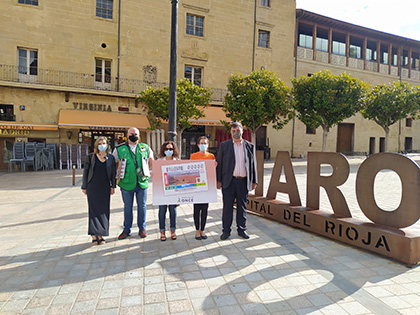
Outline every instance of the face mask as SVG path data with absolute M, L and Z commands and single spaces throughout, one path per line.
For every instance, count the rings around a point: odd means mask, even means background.
M 241 131 L 237 131 L 232 133 L 232 137 L 235 139 L 240 139 L 241 137 Z
M 102 152 L 107 150 L 108 147 L 107 144 L 100 144 L 102 145 L 98 145 L 98 146 L 99 151 L 103 151 Z
M 206 144 L 201 144 L 199 145 L 200 151 L 206 151 L 208 147 L 208 145 Z
M 168 150 L 164 151 L 165 155 L 169 157 L 171 157 L 173 155 L 173 151 L 171 150 Z
M 138 136 L 134 135 L 131 135 L 127 138 L 132 142 L 137 142 L 139 140 Z

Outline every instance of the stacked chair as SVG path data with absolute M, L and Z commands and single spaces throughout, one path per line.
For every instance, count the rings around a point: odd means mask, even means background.
M 25 142 L 15 142 L 13 146 L 13 157 L 9 162 L 9 172 L 13 171 L 12 170 L 13 162 L 15 165 L 15 169 L 17 165 L 20 165 L 22 171 L 26 171 L 26 166 L 25 161 L 26 163 L 25 152 Z
M 70 158 L 68 145 L 64 143 L 60 143 L 59 146 L 59 169 L 62 170 L 64 166 L 68 169 L 70 169 Z

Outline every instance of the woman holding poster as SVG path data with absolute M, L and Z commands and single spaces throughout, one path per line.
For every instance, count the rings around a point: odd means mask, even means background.
M 176 232 L 176 220 L 177 210 L 176 212 L 177 205 L 159 205 L 159 217 L 160 241 L 166 241 L 166 234 L 165 229 L 166 231 L 165 225 L 167 208 L 169 207 L 171 237 L 172 241 L 177 239 Z M 160 160 L 179 160 L 179 151 L 176 145 L 173 141 L 167 141 L 162 144 L 160 151 Z
M 194 220 L 196 231 L 195 238 L 196 240 L 207 239 L 207 237 L 204 232 L 205 227 L 208 213 L 208 209 L 209 203 L 205 203 L 203 204 L 194 204 Z M 190 155 L 190 160 L 205 160 L 210 159 L 215 160 L 214 154 L 207 152 L 208 148 L 208 138 L 205 136 L 201 136 L 198 140 L 199 151 Z M 200 221 L 201 218 L 201 223 Z

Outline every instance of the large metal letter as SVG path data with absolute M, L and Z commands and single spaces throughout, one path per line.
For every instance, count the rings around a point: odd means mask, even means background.
M 397 228 L 402 228 L 407 227 L 415 223 L 420 217 L 420 171 L 419 167 L 414 161 L 407 157 L 400 154 L 392 153 L 380 153 L 372 156 L 365 160 L 361 165 L 358 171 L 356 181 L 356 193 L 358 202 L 361 209 L 368 219 L 376 223 Z M 398 174 L 402 183 L 402 197 L 399 207 L 393 211 L 385 211 L 376 204 L 374 196 L 374 183 L 377 172 L 385 169 L 392 170 Z
M 334 212 L 334 213 L 343 217 L 352 217 L 343 194 L 337 187 L 345 183 L 349 175 L 349 164 L 344 155 L 338 153 L 326 152 L 308 152 L 307 173 L 307 208 L 319 209 L 320 187 L 324 188 L 327 194 Z M 330 176 L 320 176 L 321 164 L 330 164 L 334 170 Z
M 269 187 L 266 198 L 269 199 L 276 199 L 277 192 L 284 193 L 289 195 L 290 204 L 294 206 L 301 206 L 301 201 L 292 165 L 290 158 L 289 152 L 285 151 L 279 151 L 277 154 L 275 163 L 270 182 Z M 280 179 L 283 167 L 284 167 L 286 182 L 280 182 Z

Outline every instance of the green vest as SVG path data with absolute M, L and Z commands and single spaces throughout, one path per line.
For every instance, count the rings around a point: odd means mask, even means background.
M 127 190 L 131 190 L 135 189 L 137 182 L 142 189 L 148 188 L 149 184 L 148 182 L 149 178 L 143 175 L 142 160 L 145 159 L 148 164 L 149 153 L 149 149 L 148 145 L 138 142 L 136 149 L 136 153 L 135 157 L 131 149 L 127 143 L 122 144 L 116 148 L 120 160 L 125 159 L 126 163 L 125 169 L 124 178 L 119 180 L 118 184 L 122 189 Z M 137 162 L 137 168 L 136 165 L 136 160 Z

